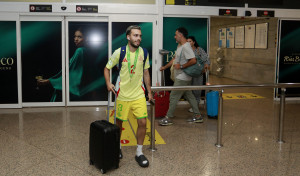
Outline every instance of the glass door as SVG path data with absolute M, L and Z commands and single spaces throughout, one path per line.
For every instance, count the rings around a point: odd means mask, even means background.
M 103 71 L 108 61 L 108 59 L 115 49 L 127 44 L 125 33 L 128 26 L 133 24 L 141 26 L 143 36 L 141 46 L 148 50 L 150 58 L 150 72 L 151 77 L 156 79 L 156 72 L 152 72 L 153 69 L 158 70 L 152 62 L 157 55 L 160 56 L 158 52 L 153 55 L 153 51 L 158 50 L 157 48 L 153 48 L 157 34 L 156 16 L 125 16 L 113 15 L 109 17 L 42 17 L 22 16 L 20 19 L 20 36 L 21 40 L 20 45 L 21 50 L 20 54 L 22 63 L 21 69 L 22 79 L 22 107 L 35 106 L 89 106 L 106 105 L 108 100 L 108 93 L 104 77 Z M 152 79 L 152 84 L 158 80 Z M 115 77 L 114 71 L 111 78 Z
M 65 55 L 64 48 L 64 17 L 44 17 L 40 16 L 36 17 L 22 16 L 20 20 L 21 55 L 22 67 L 22 97 L 23 107 L 30 106 L 65 106 L 64 90 L 65 88 L 64 81 L 65 66 L 64 55 Z M 60 79 L 53 79 L 58 78 Z
M 98 17 L 91 19 L 92 18 L 78 17 L 67 17 L 66 20 L 66 59 L 66 97 L 68 106 L 104 105 L 107 101 L 107 90 L 103 71 L 107 61 L 109 48 L 109 44 L 108 35 L 109 37 L 108 21 L 108 17 Z
M 0 41 L 0 76 L 1 80 L 0 93 L 0 108 L 20 108 L 20 91 L 18 80 L 19 76 L 20 77 L 18 72 L 19 62 L 17 55 L 17 16 L 12 16 L 8 14 L 6 15 L 4 14 L 0 19 L 0 36 L 1 34 Z
M 126 29 L 131 25 L 137 25 L 141 27 L 142 35 L 142 40 L 140 46 L 148 50 L 149 56 L 150 66 L 149 70 L 151 78 L 151 84 L 154 85 L 158 81 L 157 76 L 160 68 L 156 66 L 157 61 L 156 58 L 159 58 L 158 46 L 157 37 L 158 39 L 158 34 L 157 17 L 149 15 L 145 16 L 141 16 L 123 15 L 121 16 L 118 15 L 114 16 L 110 16 L 111 36 L 111 49 L 110 53 L 112 54 L 117 49 L 123 46 L 127 45 L 128 41 L 126 37 Z M 113 84 L 115 84 L 118 73 L 117 69 L 113 68 L 111 74 L 111 80 Z M 146 99 L 148 95 L 146 89 L 145 91 Z M 114 100 L 114 98 L 111 99 Z

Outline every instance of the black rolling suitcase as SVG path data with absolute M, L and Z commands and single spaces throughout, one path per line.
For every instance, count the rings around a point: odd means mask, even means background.
M 107 170 L 111 169 L 115 169 L 119 167 L 119 163 L 120 143 L 120 128 L 116 125 L 109 122 L 109 118 L 106 122 L 106 120 L 99 120 L 91 123 L 90 126 L 89 152 L 90 160 L 90 164 L 95 166 L 100 169 L 100 170 L 102 174 L 106 173 Z M 109 103 L 108 102 L 108 107 L 109 107 Z M 110 100 L 107 101 L 109 102 Z M 109 110 L 108 113 L 109 115 Z

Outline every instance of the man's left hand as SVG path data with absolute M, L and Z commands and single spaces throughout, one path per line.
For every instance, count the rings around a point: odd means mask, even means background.
M 153 97 L 151 92 L 149 92 L 148 95 L 148 101 L 149 103 L 152 99 L 153 101 Z

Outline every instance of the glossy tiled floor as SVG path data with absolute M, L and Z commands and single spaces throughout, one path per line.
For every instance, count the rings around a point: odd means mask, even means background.
M 156 128 L 165 141 L 166 145 L 156 145 L 158 150 L 154 152 L 147 150 L 148 146 L 144 146 L 144 153 L 150 161 L 150 167 L 141 169 L 134 160 L 135 147 L 123 147 L 124 158 L 120 161 L 120 169 L 109 171 L 106 175 L 182 175 L 219 176 L 242 176 L 246 175 L 253 176 L 287 176 L 295 176 L 300 174 L 300 119 L 299 112 L 300 104 L 287 102 L 286 106 L 284 136 L 286 143 L 282 144 L 277 143 L 278 110 L 279 104 L 272 101 L 272 89 L 231 89 L 224 92 L 242 92 L 253 93 L 267 97 L 263 99 L 241 100 L 224 100 L 223 148 L 215 147 L 216 140 L 217 120 L 205 118 L 204 124 L 189 124 L 184 120 L 191 115 L 188 111 L 189 105 L 179 105 L 176 114 L 173 126 L 163 127 L 156 124 Z M 11 176 L 57 176 L 85 176 L 101 175 L 100 171 L 89 165 L 89 153 L 88 148 L 90 123 L 98 119 L 105 119 L 105 107 L 91 107 L 74 107 L 66 108 L 62 107 L 56 108 L 45 108 L 0 109 L 0 175 Z M 211 76 L 211 82 L 215 84 L 241 84 L 238 82 L 227 79 L 219 79 Z

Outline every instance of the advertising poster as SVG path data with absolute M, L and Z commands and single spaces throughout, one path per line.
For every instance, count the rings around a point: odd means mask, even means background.
M 227 28 L 227 45 L 226 43 L 227 48 L 234 48 L 235 33 L 235 27 L 231 27 Z
M 21 21 L 21 50 L 22 72 L 22 101 L 26 103 L 29 102 L 48 102 L 53 101 L 58 102 L 62 102 L 62 95 L 61 90 L 57 93 L 53 87 L 49 82 L 49 78 L 55 75 L 61 75 L 62 63 L 62 42 L 61 21 Z M 56 83 L 62 88 L 62 81 Z
M 200 47 L 204 49 L 207 53 L 207 42 L 208 34 L 207 27 L 208 19 L 206 18 L 191 18 L 169 17 L 164 17 L 163 22 L 163 49 L 170 51 L 170 53 L 166 56 L 165 56 L 163 64 L 165 65 L 166 64 L 171 60 L 174 55 L 177 48 L 177 44 L 174 37 L 175 35 L 176 29 L 180 27 L 185 27 L 188 31 L 188 35 L 193 36 L 194 36 L 196 40 Z M 168 86 L 173 85 L 173 82 L 170 78 L 170 70 L 168 69 L 164 71 L 165 75 L 165 85 Z
M 279 51 L 280 51 L 279 59 L 278 82 L 279 83 L 299 83 L 300 81 L 300 47 L 299 43 L 300 37 L 300 21 L 286 20 L 282 20 L 281 25 L 281 30 L 280 47 Z M 286 92 L 286 96 L 299 97 L 300 95 L 300 89 L 298 88 L 288 88 Z
M 69 62 L 69 68 L 68 73 L 69 77 L 69 82 L 68 86 L 69 90 L 69 102 L 74 102 L 107 101 L 107 90 L 105 82 L 103 70 L 107 62 L 108 56 L 108 22 L 69 22 L 69 29 L 68 34 L 69 42 L 68 40 L 69 52 L 69 58 L 67 58 Z M 53 82 L 55 83 L 59 77 L 54 77 Z
M 140 46 L 147 49 L 149 55 L 150 69 L 149 67 L 150 78 L 152 75 L 152 46 L 153 40 L 152 42 L 153 36 L 153 26 L 152 22 L 113 22 L 112 25 L 112 53 L 117 49 L 123 46 L 127 45 L 128 41 L 126 37 L 126 29 L 131 25 L 137 25 L 141 27 L 142 35 L 142 40 Z M 115 66 L 112 70 L 112 81 L 114 85 L 116 81 L 118 76 L 118 72 Z M 148 95 L 147 91 L 145 95 Z
M 17 104 L 18 102 L 18 91 L 17 64 L 17 52 L 16 47 L 17 49 L 16 40 L 16 22 L 14 21 L 0 21 L 0 35 L 1 33 L 0 42 L 0 76 L 1 80 L 0 93 L 0 104 Z

